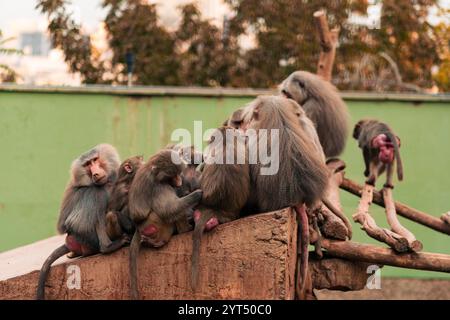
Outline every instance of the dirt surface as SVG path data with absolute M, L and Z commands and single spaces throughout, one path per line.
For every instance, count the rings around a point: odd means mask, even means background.
M 450 280 L 411 279 L 389 278 L 381 278 L 381 289 L 376 289 L 370 290 L 366 288 L 360 291 L 346 292 L 325 290 L 315 291 L 316 295 L 319 300 L 417 300 L 450 300 Z

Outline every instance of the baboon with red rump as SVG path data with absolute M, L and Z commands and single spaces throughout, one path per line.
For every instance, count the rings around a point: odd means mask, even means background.
M 397 172 L 397 176 L 399 181 L 403 180 L 403 168 L 399 150 L 400 146 L 400 139 L 387 124 L 374 119 L 365 119 L 358 122 L 354 127 L 353 136 L 358 142 L 359 147 L 362 149 L 365 165 L 365 169 L 364 174 L 367 178 L 366 183 L 374 186 L 379 175 L 386 171 L 387 177 L 384 187 L 393 188 L 393 184 L 394 162 L 396 162 Z
M 209 231 L 219 224 L 229 222 L 238 218 L 242 209 L 246 204 L 248 200 L 250 192 L 250 181 L 249 168 L 247 158 L 245 137 L 236 130 L 231 127 L 221 127 L 214 131 L 208 143 L 207 151 L 204 156 L 205 161 L 202 167 L 200 179 L 200 184 L 203 194 L 201 202 L 194 213 L 195 228 L 193 234 L 193 245 L 191 273 L 191 286 L 194 291 L 197 287 L 199 274 L 199 253 L 202 235 L 205 230 Z
M 56 249 L 47 259 L 41 269 L 37 289 L 37 299 L 45 299 L 45 283 L 52 263 L 65 254 L 70 253 L 71 257 L 78 256 L 86 256 L 97 253 L 111 253 L 130 241 L 126 236 L 112 242 L 107 233 L 106 211 L 112 187 L 117 177 L 117 173 L 120 163 L 119 156 L 115 148 L 107 144 L 101 144 L 78 157 L 71 165 L 71 177 L 64 194 L 57 226 L 58 232 L 67 234 L 65 244 Z
M 202 196 L 202 190 L 197 190 L 181 198 L 177 194 L 177 188 L 182 187 L 182 181 L 181 174 L 185 167 L 185 165 L 177 152 L 173 150 L 162 150 L 150 158 L 138 171 L 132 183 L 129 193 L 129 209 L 131 217 L 136 226 L 136 230 L 133 237 L 130 248 L 130 294 L 132 299 L 138 299 L 137 272 L 137 261 L 139 250 L 141 243 L 146 246 L 153 247 L 160 247 L 166 244 L 172 235 L 175 229 L 175 223 L 178 221 L 186 221 L 186 216 L 192 215 L 193 209 L 199 202 Z

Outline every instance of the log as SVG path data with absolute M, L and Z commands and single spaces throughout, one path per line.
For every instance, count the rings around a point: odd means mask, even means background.
M 388 223 L 391 227 L 392 231 L 399 235 L 403 237 L 407 240 L 409 249 L 415 252 L 421 251 L 423 247 L 422 242 L 418 241 L 412 232 L 411 232 L 402 225 L 398 219 L 395 208 L 395 205 L 392 194 L 392 188 L 383 188 L 382 192 L 385 205 L 386 214 Z
M 322 259 L 317 259 L 313 257 L 310 260 L 309 268 L 311 275 L 313 288 L 319 290 L 323 289 L 347 291 L 354 290 L 362 290 L 366 286 L 368 277 L 367 270 L 371 264 L 366 262 L 353 261 L 329 257 L 325 257 Z
M 344 240 L 347 238 L 351 239 L 352 234 L 351 225 L 346 226 L 346 224 L 338 217 L 332 213 L 329 209 L 324 206 L 322 206 L 318 215 L 319 217 L 319 227 L 322 235 L 326 237 L 340 240 Z M 334 204 L 338 209 L 342 211 L 342 206 L 340 201 L 339 188 L 342 181 L 345 167 L 345 163 L 341 160 L 335 160 L 328 161 L 327 166 L 331 174 L 327 191 L 326 192 L 326 196 L 330 202 Z
M 411 207 L 407 205 L 396 201 L 395 204 L 395 209 L 398 214 L 408 219 L 428 227 L 439 232 L 450 235 L 450 224 L 445 223 L 444 221 L 440 219 L 418 210 Z M 340 188 L 349 192 L 361 198 L 361 194 L 363 187 L 357 183 L 349 179 L 344 178 L 340 187 Z M 377 191 L 374 191 L 373 196 L 373 203 L 383 207 L 385 206 L 383 198 L 381 193 Z
M 320 41 L 321 51 L 318 63 L 317 74 L 324 78 L 325 80 L 330 81 L 332 77 L 332 72 L 337 44 L 338 42 L 339 28 L 335 28 L 330 31 L 326 17 L 325 12 L 321 11 L 316 11 L 313 16 L 315 21 L 316 27 L 318 31 Z
M 140 294 L 143 299 L 294 299 L 297 233 L 297 226 L 295 216 L 289 208 L 279 211 L 247 217 L 220 226 L 205 235 L 200 250 L 201 255 L 199 268 L 200 280 L 196 293 L 192 292 L 190 285 L 191 240 L 192 234 L 186 233 L 174 236 L 167 246 L 159 249 L 141 248 L 139 260 L 139 280 Z M 128 247 L 123 249 L 108 255 L 99 255 L 69 260 L 62 258 L 64 262 L 52 267 L 46 287 L 46 299 L 129 299 Z M 0 255 L 0 274 L 4 270 L 9 273 L 8 278 L 0 282 L 0 299 L 34 299 L 37 283 L 38 271 L 49 252 L 61 244 L 65 240 L 58 236 L 60 242 L 48 250 L 40 251 L 38 246 L 34 247 L 34 252 L 41 253 L 39 261 L 32 259 L 32 267 L 25 271 L 26 257 L 23 249 L 17 249 Z M 80 270 L 80 288 L 69 289 L 68 283 L 74 284 L 74 268 Z M 22 275 L 13 275 L 12 270 L 20 266 Z
M 350 241 L 342 241 L 323 239 L 322 242 L 322 247 L 326 250 L 326 254 L 330 256 L 357 261 L 366 262 L 381 265 L 387 265 L 397 267 L 421 270 L 433 271 L 450 273 L 450 255 L 422 252 L 418 253 L 414 252 L 397 254 L 394 250 L 387 248 L 383 248 L 372 245 L 358 243 Z
M 408 242 L 405 238 L 387 229 L 378 226 L 373 218 L 369 213 L 369 208 L 373 198 L 373 191 L 374 187 L 368 184 L 365 184 L 362 193 L 360 201 L 358 206 L 357 211 L 353 216 L 354 221 L 360 223 L 364 231 L 371 237 L 379 241 L 383 242 L 387 244 L 398 252 L 405 252 L 409 249 Z

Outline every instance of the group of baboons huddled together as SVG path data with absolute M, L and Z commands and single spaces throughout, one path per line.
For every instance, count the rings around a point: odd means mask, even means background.
M 41 270 L 37 291 L 37 298 L 44 298 L 45 281 L 52 263 L 67 253 L 71 257 L 112 252 L 130 243 L 130 296 L 134 299 L 138 298 L 137 273 L 137 258 L 140 246 L 160 247 L 166 244 L 174 234 L 193 230 L 193 242 L 191 283 L 194 291 L 198 280 L 199 247 L 202 234 L 218 225 L 238 218 L 244 215 L 272 211 L 291 206 L 300 206 L 299 223 L 308 226 L 308 213 L 318 206 L 325 205 L 346 224 L 351 238 L 351 225 L 347 218 L 325 198 L 330 174 L 325 162 L 343 153 L 349 130 L 349 116 L 347 108 L 335 87 L 318 76 L 304 71 L 296 71 L 281 83 L 278 96 L 260 96 L 245 106 L 235 111 L 216 132 L 225 134 L 225 130 L 235 130 L 235 141 L 231 144 L 213 139 L 208 140 L 208 153 L 202 154 L 190 146 L 170 145 L 152 156 L 145 163 L 141 156 L 131 157 L 120 164 L 119 155 L 113 146 L 106 144 L 99 145 L 78 157 L 72 164 L 71 177 L 63 197 L 58 224 L 58 232 L 67 234 L 65 244 L 55 250 L 45 262 Z M 402 175 L 398 151 L 399 141 L 388 126 L 375 120 L 362 120 L 355 126 L 353 134 L 363 151 L 366 168 L 367 182 L 374 184 L 377 176 L 387 169 L 388 176 L 387 185 L 392 186 L 392 164 L 397 158 L 399 179 Z M 266 165 L 260 161 L 226 164 L 204 161 L 220 149 L 224 158 L 242 145 L 251 148 L 248 144 L 257 144 L 259 139 L 249 140 L 245 134 L 249 130 L 278 129 L 279 167 L 275 175 L 260 175 L 260 169 Z M 300 272 L 305 276 L 306 266 L 303 262 Z M 202 159 L 201 163 L 192 160 L 196 157 Z

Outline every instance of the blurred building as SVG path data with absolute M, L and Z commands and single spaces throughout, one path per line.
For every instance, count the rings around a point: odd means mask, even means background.
M 37 31 L 32 32 L 24 32 L 20 34 L 20 49 L 25 52 L 33 56 L 45 56 L 49 54 L 50 48 L 50 42 L 47 37 L 43 32 Z

